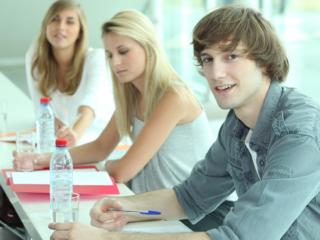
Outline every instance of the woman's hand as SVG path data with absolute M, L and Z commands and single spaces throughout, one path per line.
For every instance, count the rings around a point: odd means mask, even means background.
M 65 125 L 59 118 L 55 118 L 55 127 L 56 137 L 58 138 L 62 138 L 68 140 L 68 146 L 71 147 L 75 146 L 77 143 L 79 139 L 79 136 L 77 132 L 71 128 Z
M 30 171 L 43 168 L 40 165 L 39 158 L 40 160 L 40 154 L 30 152 L 20 153 L 19 153 L 15 151 L 14 150 L 12 154 L 14 158 L 13 161 L 13 168 L 17 171 Z
M 71 147 L 75 146 L 77 143 L 79 139 L 78 140 L 78 136 L 77 132 L 70 128 L 65 126 L 63 126 L 59 128 L 56 133 L 57 138 L 62 138 L 67 140 L 68 142 L 68 146 Z

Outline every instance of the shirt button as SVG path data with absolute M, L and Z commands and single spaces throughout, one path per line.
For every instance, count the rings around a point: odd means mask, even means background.
M 265 161 L 264 160 L 260 160 L 259 162 L 260 166 L 264 167 L 263 166 L 265 165 Z

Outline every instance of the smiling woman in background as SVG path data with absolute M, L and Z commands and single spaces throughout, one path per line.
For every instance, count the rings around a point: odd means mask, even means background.
M 99 135 L 110 118 L 114 109 L 113 99 L 110 74 L 106 66 L 105 55 L 103 49 L 96 49 L 88 48 L 88 35 L 86 19 L 83 11 L 78 4 L 73 1 L 67 0 L 60 0 L 53 3 L 47 12 L 42 22 L 41 30 L 36 44 L 32 45 L 26 56 L 26 74 L 29 89 L 36 111 L 39 105 L 39 100 L 41 96 L 46 96 L 52 99 L 51 103 L 56 117 L 57 129 L 56 136 L 68 139 L 70 147 L 72 146 L 93 140 Z

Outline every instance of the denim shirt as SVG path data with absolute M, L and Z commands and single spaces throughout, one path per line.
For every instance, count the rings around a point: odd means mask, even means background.
M 178 200 L 191 222 L 195 223 L 211 212 L 235 189 L 239 197 L 234 207 L 226 217 L 222 226 L 207 232 L 210 237 L 215 240 L 222 240 L 226 239 L 235 240 L 289 240 L 320 239 L 320 148 L 320 107 L 309 98 L 290 88 L 282 87 L 279 83 L 273 82 L 269 89 L 250 140 L 250 148 L 257 153 L 257 169 L 261 178 L 259 179 L 250 154 L 245 144 L 245 139 L 249 130 L 236 116 L 233 110 L 230 111 L 220 130 L 217 141 L 211 146 L 204 159 L 195 166 L 190 176 L 181 184 L 174 187 Z

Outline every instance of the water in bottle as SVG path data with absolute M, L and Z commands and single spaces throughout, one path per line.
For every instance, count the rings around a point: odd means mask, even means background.
M 71 201 L 73 189 L 73 165 L 71 157 L 67 147 L 67 140 L 61 139 L 56 139 L 56 146 L 55 150 L 52 155 L 50 163 L 50 205 L 52 213 L 53 222 L 72 222 L 73 218 L 72 213 L 72 206 Z
M 43 153 L 52 152 L 54 148 L 55 134 L 55 128 L 54 123 L 55 119 L 54 116 L 53 111 L 49 103 L 50 103 L 50 98 L 45 97 L 41 97 L 40 102 L 40 107 L 38 112 L 36 124 L 37 134 L 37 149 L 39 153 Z

